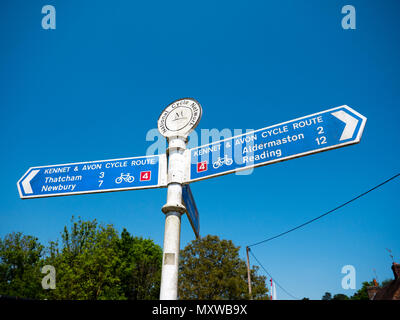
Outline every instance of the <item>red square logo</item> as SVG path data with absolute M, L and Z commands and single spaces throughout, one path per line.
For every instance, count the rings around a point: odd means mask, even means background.
M 151 178 L 151 171 L 144 171 L 140 172 L 140 181 L 149 181 Z
M 207 171 L 207 161 L 205 161 L 197 163 L 197 172 L 200 172 Z

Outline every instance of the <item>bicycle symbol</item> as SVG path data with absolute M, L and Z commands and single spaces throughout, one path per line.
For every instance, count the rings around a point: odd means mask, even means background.
M 134 181 L 134 177 L 129 175 L 131 174 L 129 173 L 125 174 L 121 173 L 121 176 L 116 178 L 115 181 L 115 183 L 119 184 L 123 181 L 130 183 L 132 183 Z
M 218 169 L 220 167 L 224 164 L 228 165 L 228 166 L 232 165 L 233 162 L 234 161 L 227 156 L 222 157 L 224 158 L 218 157 L 217 161 L 213 163 L 213 167 L 214 169 Z

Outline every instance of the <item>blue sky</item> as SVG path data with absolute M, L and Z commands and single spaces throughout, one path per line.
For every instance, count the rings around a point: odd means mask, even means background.
M 163 108 L 175 99 L 189 96 L 197 99 L 203 107 L 203 115 L 197 129 L 257 129 L 346 104 L 368 118 L 361 143 L 352 146 L 255 169 L 249 176 L 229 175 L 193 183 L 191 187 L 200 213 L 201 235 L 212 234 L 232 241 L 241 247 L 241 257 L 245 257 L 245 246 L 277 234 L 331 209 L 399 172 L 399 50 L 400 21 L 398 15 L 400 4 L 396 1 L 203 1 L 199 2 L 187 1 L 34 1 L 2 1 L 0 28 L 2 44 L 0 55 L 0 147 L 2 151 L 0 190 L 0 236 L 16 231 L 37 236 L 44 243 L 55 240 L 73 215 L 114 224 L 120 231 L 125 227 L 134 235 L 150 238 L 162 246 L 165 217 L 160 210 L 166 199 L 166 189 L 157 189 L 25 200 L 19 199 L 16 183 L 29 167 L 74 162 L 141 156 L 152 143 L 146 140 L 146 133 L 157 126 L 157 119 Z M 399 225 L 400 221 L 399 182 L 395 180 L 335 213 L 286 236 L 252 248 L 253 252 L 280 284 L 296 297 L 318 299 L 326 292 L 351 294 L 355 291 L 341 289 L 342 267 L 350 264 L 356 268 L 357 290 L 363 281 L 372 280 L 374 268 L 380 281 L 392 277 L 391 261 L 385 248 L 391 248 L 396 260 L 400 259 Z M 341 26 L 341 7 L 350 3 L 356 8 L 357 30 L 344 30 Z M 56 7 L 56 30 L 41 29 L 41 9 L 46 3 Z M 182 217 L 181 249 L 195 238 L 187 218 Z M 291 299 L 277 287 L 279 299 Z

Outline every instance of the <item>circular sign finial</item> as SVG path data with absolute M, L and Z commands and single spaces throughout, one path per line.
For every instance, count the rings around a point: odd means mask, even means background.
M 158 130 L 164 137 L 168 138 L 174 136 L 182 136 L 187 137 L 192 130 L 197 126 L 200 120 L 202 113 L 202 109 L 199 103 L 195 99 L 189 98 L 184 98 L 175 101 L 168 105 L 163 111 L 160 116 L 158 120 Z

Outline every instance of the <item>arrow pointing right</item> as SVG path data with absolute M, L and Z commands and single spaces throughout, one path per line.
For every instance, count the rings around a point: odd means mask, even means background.
M 25 194 L 32 194 L 33 192 L 31 187 L 30 182 L 37 174 L 40 170 L 32 170 L 28 175 L 22 182 L 22 186 L 24 190 Z
M 358 120 L 349 114 L 342 110 L 332 113 L 333 117 L 334 116 L 345 123 L 346 125 L 344 129 L 340 138 L 340 141 L 345 140 L 352 138 L 353 135 L 358 123 Z

